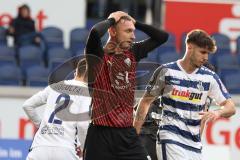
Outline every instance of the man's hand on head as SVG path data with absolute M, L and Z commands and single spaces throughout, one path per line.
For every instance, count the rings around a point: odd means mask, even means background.
M 109 19 L 110 18 L 114 18 L 116 23 L 117 22 L 119 21 L 121 17 L 126 16 L 130 16 L 128 14 L 122 11 L 117 11 L 112 13 L 111 13 L 108 18 Z

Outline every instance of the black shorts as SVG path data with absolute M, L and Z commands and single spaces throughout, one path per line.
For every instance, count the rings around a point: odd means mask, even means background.
M 149 157 L 140 140 L 139 137 L 136 133 L 136 132 L 135 128 L 131 127 L 127 128 L 119 128 L 100 126 L 95 126 L 91 124 L 88 129 L 88 131 L 85 144 L 85 149 L 84 160 L 150 160 Z
M 152 136 L 154 135 L 148 134 L 140 134 L 140 139 L 147 152 L 151 158 L 151 160 L 159 160 L 157 159 L 156 146 L 156 138 L 155 140 Z

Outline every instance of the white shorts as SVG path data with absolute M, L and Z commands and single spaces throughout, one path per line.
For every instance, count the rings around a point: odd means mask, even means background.
M 157 143 L 156 146 L 158 160 L 202 160 L 202 155 L 203 154 L 192 151 L 186 149 L 179 146 L 175 144 L 164 143 L 162 144 Z
M 42 147 L 37 147 L 33 148 L 31 152 L 30 151 L 27 157 L 26 160 L 81 160 L 76 154 L 76 152 L 74 150 L 62 147 L 49 147 L 46 146 Z

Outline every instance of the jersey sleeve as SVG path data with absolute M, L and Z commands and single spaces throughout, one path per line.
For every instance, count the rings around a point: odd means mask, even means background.
M 167 68 L 166 68 L 162 66 L 161 66 L 155 70 L 149 82 L 147 88 L 146 86 L 147 93 L 153 96 L 157 97 L 162 95 L 162 92 L 165 86 L 165 75 L 167 72 Z
M 220 104 L 226 100 L 227 99 L 231 98 L 231 97 L 224 85 L 217 74 L 214 74 L 213 77 L 213 81 L 211 85 L 209 93 L 209 97 L 213 99 L 219 104 Z
M 137 21 L 135 25 L 138 30 L 140 30 L 145 33 L 150 37 L 146 39 L 141 41 L 135 42 L 132 47 L 132 50 L 135 55 L 137 61 L 140 61 L 142 58 L 147 57 L 148 53 L 150 52 L 164 43 L 168 40 L 168 36 L 169 36 L 167 32 L 163 30 L 156 28 L 150 25 L 145 24 Z
M 49 89 L 51 89 L 48 87 L 44 89 L 45 90 L 40 91 L 28 99 L 24 102 L 23 106 L 22 106 L 29 119 L 33 122 L 36 127 L 39 127 L 41 122 L 41 118 L 40 117 L 36 111 L 35 108 L 39 107 L 47 103 L 47 98 L 49 93 Z
M 116 21 L 112 18 L 109 18 L 109 19 L 102 21 L 94 25 L 90 31 L 87 41 L 85 51 L 85 53 L 87 56 L 92 55 L 99 57 L 103 57 L 104 53 L 102 45 L 101 39 L 107 31 L 115 22 Z
M 80 121 L 82 122 L 78 122 L 77 125 L 77 134 L 81 150 L 83 150 L 85 142 L 86 137 L 89 124 L 89 121 Z

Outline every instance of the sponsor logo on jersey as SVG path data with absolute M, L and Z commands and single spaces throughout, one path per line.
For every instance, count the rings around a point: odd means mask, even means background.
M 171 95 L 172 98 L 176 99 L 185 100 L 189 100 L 193 102 L 199 102 L 201 100 L 203 93 L 199 93 L 191 92 L 188 90 L 179 90 L 175 88 L 173 88 Z
M 46 126 L 42 127 L 41 132 L 41 134 L 45 134 L 52 135 L 50 134 L 64 136 L 64 128 L 62 126 L 50 125 L 44 125 Z
M 171 83 L 178 85 L 180 84 L 180 81 L 178 80 L 171 80 Z

